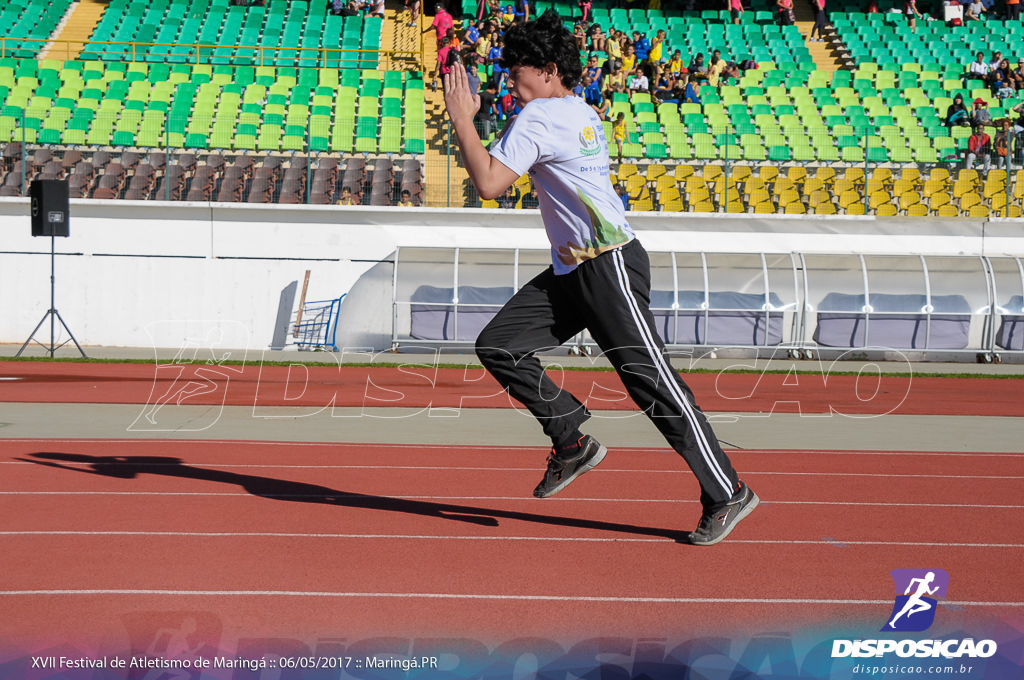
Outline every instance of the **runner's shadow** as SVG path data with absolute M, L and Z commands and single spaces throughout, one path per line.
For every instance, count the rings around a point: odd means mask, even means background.
M 180 458 L 153 456 L 96 456 L 84 454 L 39 452 L 18 460 L 50 467 L 124 479 L 133 479 L 142 474 L 151 474 L 206 481 L 239 486 L 252 495 L 273 500 L 334 505 L 345 507 L 390 511 L 465 522 L 483 526 L 499 526 L 499 519 L 513 520 L 571 528 L 632 534 L 664 538 L 686 543 L 688 532 L 669 529 L 471 506 L 347 492 L 313 484 L 197 467 L 185 464 Z

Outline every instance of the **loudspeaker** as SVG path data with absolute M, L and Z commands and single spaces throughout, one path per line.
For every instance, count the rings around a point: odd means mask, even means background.
M 46 236 L 69 237 L 69 188 L 67 180 L 41 180 L 37 179 L 31 183 L 29 192 L 31 201 L 32 236 Z

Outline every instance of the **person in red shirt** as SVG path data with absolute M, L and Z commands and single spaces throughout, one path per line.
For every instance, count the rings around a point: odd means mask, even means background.
M 440 49 L 442 39 L 447 36 L 448 32 L 454 25 L 454 19 L 446 10 L 442 4 L 438 3 L 435 7 L 435 16 L 431 26 L 423 30 L 424 34 L 428 30 L 435 29 L 437 44 Z
M 968 139 L 968 151 L 965 160 L 965 168 L 972 169 L 976 160 L 980 158 L 984 161 L 984 172 L 987 174 L 991 166 L 991 139 L 983 130 L 981 126 L 974 127 L 974 134 Z
M 810 42 L 823 42 L 825 39 L 825 30 L 827 22 L 827 17 L 825 9 L 826 0 L 812 0 L 812 4 L 815 10 L 815 23 L 811 30 L 810 37 Z
M 437 78 L 439 75 L 443 78 L 450 73 L 453 65 L 460 60 L 456 48 L 451 45 L 449 37 L 443 37 L 441 43 L 441 45 L 438 51 L 436 64 L 432 79 L 431 85 L 432 89 L 436 90 L 437 84 Z

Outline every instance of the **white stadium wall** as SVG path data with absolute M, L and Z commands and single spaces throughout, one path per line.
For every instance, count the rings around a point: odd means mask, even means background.
M 293 284 L 300 290 L 305 272 L 310 271 L 307 300 L 334 299 L 353 290 L 343 307 L 338 333 L 338 346 L 386 349 L 391 331 L 391 257 L 397 248 L 445 247 L 503 249 L 546 249 L 538 211 L 251 205 L 72 200 L 69 238 L 56 238 L 56 307 L 81 345 L 174 348 L 189 344 L 260 350 L 273 346 L 283 291 Z M 1020 256 L 1024 254 L 1024 220 L 951 220 L 894 218 L 636 213 L 629 219 L 650 252 L 897 254 Z M 22 343 L 50 306 L 50 239 L 31 237 L 28 199 L 0 199 L 0 343 Z

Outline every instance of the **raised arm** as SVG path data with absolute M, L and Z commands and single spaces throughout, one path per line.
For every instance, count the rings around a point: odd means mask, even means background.
M 474 122 L 475 116 L 480 106 L 480 98 L 478 94 L 470 91 L 465 67 L 460 63 L 456 63 L 444 78 L 445 104 L 448 115 L 452 123 L 467 172 L 482 199 L 491 200 L 501 195 L 519 177 L 516 173 L 489 154 L 479 138 Z

